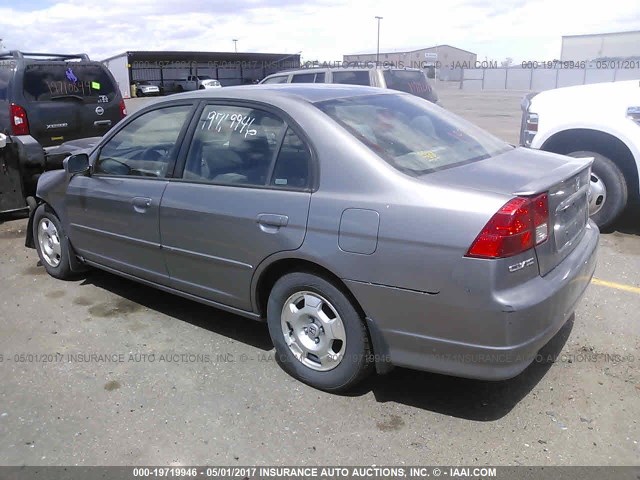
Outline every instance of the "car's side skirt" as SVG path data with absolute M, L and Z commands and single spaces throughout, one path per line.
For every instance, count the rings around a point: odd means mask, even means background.
M 89 260 L 84 259 L 84 263 L 94 267 L 123 277 L 176 295 L 194 301 L 235 314 L 259 321 L 264 321 L 266 320 L 256 313 L 247 311 L 232 307 L 213 301 L 191 294 L 160 284 L 134 276 Z

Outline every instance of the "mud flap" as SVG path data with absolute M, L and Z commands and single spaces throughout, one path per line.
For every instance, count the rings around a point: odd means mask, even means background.
M 372 344 L 376 371 L 376 373 L 381 375 L 388 373 L 393 370 L 394 366 L 390 363 L 388 346 L 386 343 L 375 322 L 367 316 L 366 321 Z
M 25 247 L 35 249 L 35 243 L 33 233 L 33 223 L 35 211 L 38 206 L 37 200 L 33 197 L 29 196 L 31 197 L 27 197 L 26 202 L 29 208 L 29 216 L 26 233 L 25 243 Z

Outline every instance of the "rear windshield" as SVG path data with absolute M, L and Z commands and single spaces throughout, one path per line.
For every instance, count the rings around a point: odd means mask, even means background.
M 384 94 L 353 97 L 321 102 L 314 104 L 395 168 L 409 175 L 418 176 L 439 170 L 492 157 L 512 149 L 513 147 L 472 124 L 424 100 L 412 95 L 400 94 Z
M 425 74 L 420 71 L 392 70 L 385 70 L 383 74 L 387 88 L 413 94 L 420 96 L 424 96 L 430 92 L 431 88 L 428 83 Z
M 78 98 L 87 102 L 99 102 L 104 103 L 113 101 L 116 95 L 116 88 L 105 68 L 99 65 L 87 65 L 70 62 L 65 64 L 36 64 L 27 66 L 24 75 L 24 94 L 27 100 L 36 101 L 43 101 L 72 98 Z

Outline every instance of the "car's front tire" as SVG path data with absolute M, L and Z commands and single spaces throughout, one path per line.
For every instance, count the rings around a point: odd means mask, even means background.
M 269 296 L 267 308 L 268 327 L 280 365 L 291 375 L 307 384 L 322 390 L 335 392 L 349 390 L 372 372 L 374 365 L 368 333 L 362 318 L 347 296 L 333 284 L 320 276 L 303 272 L 285 274 L 274 285 Z
M 620 215 L 626 206 L 628 198 L 628 187 L 624 175 L 618 166 L 610 159 L 598 153 L 590 151 L 576 151 L 567 155 L 576 158 L 595 157 L 592 169 L 591 185 L 589 199 L 589 212 L 592 220 L 597 224 L 600 229 L 604 229 L 612 225 Z
M 34 213 L 33 232 L 37 252 L 41 262 L 47 272 L 52 276 L 59 279 L 69 279 L 73 278 L 74 274 L 71 269 L 69 255 L 68 240 L 59 220 L 51 208 L 45 204 L 41 204 Z

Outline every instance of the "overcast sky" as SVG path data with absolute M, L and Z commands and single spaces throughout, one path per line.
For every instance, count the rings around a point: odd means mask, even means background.
M 500 60 L 511 57 L 516 61 L 559 59 L 562 35 L 640 30 L 640 0 L 465 0 L 426 1 L 388 0 L 307 0 L 303 2 L 292 0 L 182 0 L 175 1 L 151 0 L 0 0 L 0 35 L 6 48 L 50 52 L 86 52 L 98 60 L 129 50 L 173 50 L 234 51 L 233 38 L 238 39 L 238 51 L 281 53 L 302 53 L 303 61 L 314 60 L 332 61 L 341 60 L 343 54 L 375 52 L 377 31 L 376 15 L 381 16 L 380 51 L 401 51 L 443 44 L 449 44 L 478 54 L 478 58 Z

